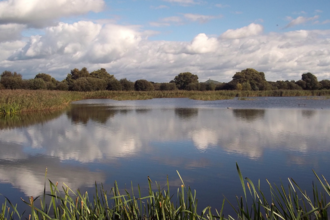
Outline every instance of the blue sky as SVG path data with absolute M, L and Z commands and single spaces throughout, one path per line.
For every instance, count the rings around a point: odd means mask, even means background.
M 71 69 L 86 67 L 91 71 L 101 68 L 105 68 L 118 79 L 127 78 L 133 81 L 137 79 L 146 79 L 158 82 L 168 82 L 181 72 L 189 71 L 199 76 L 200 82 L 210 78 L 226 82 L 238 71 L 248 68 L 253 68 L 265 72 L 267 80 L 299 80 L 303 72 L 312 72 L 320 79 L 330 79 L 330 1 L 326 0 L 311 1 L 303 0 L 296 1 L 246 0 L 127 0 L 78 0 L 74 1 L 64 0 L 59 1 L 41 0 L 1 0 L 0 6 L 0 71 L 8 70 L 20 72 L 24 78 L 31 78 L 40 72 L 48 73 L 62 81 Z

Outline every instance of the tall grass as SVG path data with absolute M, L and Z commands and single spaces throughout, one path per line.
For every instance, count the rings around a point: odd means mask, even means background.
M 68 106 L 71 102 L 84 99 L 99 99 L 101 98 L 119 100 L 140 100 L 156 98 L 189 98 L 199 100 L 218 100 L 231 99 L 235 97 L 266 97 L 273 96 L 277 97 L 292 96 L 319 96 L 330 97 L 330 90 L 280 90 L 258 91 L 239 91 L 235 90 L 205 91 L 187 91 L 183 90 L 169 91 L 107 91 L 77 92 L 69 91 L 29 90 L 1 90 L 0 97 L 0 103 L 1 109 L 5 109 L 1 112 L 8 112 L 8 107 L 19 106 L 16 110 L 21 112 L 60 109 Z
M 132 183 L 130 189 L 121 190 L 116 181 L 108 193 L 102 186 L 95 184 L 95 192 L 92 197 L 86 193 L 82 193 L 79 189 L 75 192 L 66 185 L 60 190 L 57 183 L 55 184 L 49 180 L 49 189 L 50 193 L 46 193 L 46 175 L 45 178 L 45 186 L 43 195 L 36 198 L 30 197 L 28 201 L 22 201 L 30 207 L 29 219 L 126 219 L 130 220 L 137 219 L 152 219 L 163 220 L 176 219 L 180 220 L 209 219 L 228 219 L 255 220 L 278 219 L 289 220 L 328 219 L 328 209 L 330 205 L 326 200 L 330 193 L 330 186 L 324 176 L 321 178 L 313 171 L 321 188 L 319 191 L 318 184 L 313 185 L 313 196 L 309 197 L 299 186 L 293 179 L 288 178 L 289 185 L 286 189 L 283 185 L 277 186 L 268 182 L 271 198 L 267 199 L 260 186 L 260 180 L 256 186 L 249 178 L 244 178 L 238 165 L 236 163 L 238 175 L 242 186 L 244 196 L 237 197 L 237 205 L 232 204 L 226 197 L 223 201 L 219 211 L 208 206 L 199 212 L 196 191 L 185 185 L 183 180 L 178 172 L 177 172 L 182 184 L 175 192 L 171 194 L 168 178 L 166 188 L 161 188 L 157 182 L 153 183 L 148 179 L 148 194 L 144 196 L 141 195 L 140 185 L 135 192 Z M 18 219 L 22 218 L 22 214 L 18 213 L 17 209 L 7 197 L 1 208 L 0 219 Z M 229 215 L 225 216 L 223 212 L 226 200 L 236 213 L 236 216 Z M 46 197 L 51 198 L 47 204 Z M 152 186 L 156 186 L 157 190 L 154 191 Z

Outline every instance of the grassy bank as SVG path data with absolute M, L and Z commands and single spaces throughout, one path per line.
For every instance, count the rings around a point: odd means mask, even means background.
M 50 194 L 46 194 L 46 176 L 44 194 L 36 198 L 30 197 L 28 201 L 22 201 L 30 207 L 28 220 L 41 219 L 147 219 L 167 220 L 178 219 L 182 220 L 187 219 L 191 220 L 196 219 L 226 219 L 230 220 L 237 219 L 261 219 L 271 219 L 296 220 L 301 219 L 305 220 L 310 219 L 328 219 L 328 209 L 330 205 L 326 201 L 330 194 L 330 186 L 323 176 L 323 180 L 314 172 L 319 184 L 313 184 L 313 194 L 311 198 L 303 191 L 293 179 L 288 179 L 289 182 L 288 187 L 280 186 L 274 186 L 267 181 L 269 185 L 271 197 L 267 200 L 260 188 L 260 180 L 256 186 L 249 178 L 244 178 L 237 164 L 236 166 L 244 195 L 240 197 L 236 196 L 237 200 L 236 204 L 230 203 L 228 199 L 224 198 L 222 204 L 217 208 L 206 207 L 197 212 L 198 202 L 195 191 L 186 186 L 178 171 L 182 184 L 174 193 L 170 191 L 170 187 L 168 179 L 166 188 L 161 188 L 161 186 L 155 182 L 148 181 L 148 194 L 142 196 L 139 185 L 135 191 L 132 183 L 131 188 L 120 189 L 116 182 L 110 192 L 106 192 L 102 187 L 95 186 L 95 193 L 92 198 L 87 192 L 83 193 L 78 190 L 75 192 L 65 185 L 61 191 L 56 183 L 49 181 L 49 188 Z M 7 198 L 0 211 L 0 219 L 22 219 L 22 214 L 18 213 L 17 208 Z M 225 205 L 230 205 L 235 212 L 235 216 L 226 215 L 223 211 Z
M 60 109 L 63 108 L 73 101 L 85 99 L 95 99 L 104 98 L 118 100 L 142 100 L 156 98 L 189 98 L 199 100 L 219 100 L 230 99 L 236 97 L 268 97 L 272 96 L 276 97 L 293 96 L 323 96 L 330 97 L 330 90 L 280 90 L 258 91 L 237 91 L 233 90 L 209 91 L 187 91 L 183 90 L 171 91 L 149 91 L 145 92 L 133 91 L 104 91 L 82 92 L 60 91 L 38 90 L 0 90 L 0 109 L 9 109 L 14 105 L 18 106 L 20 112 Z

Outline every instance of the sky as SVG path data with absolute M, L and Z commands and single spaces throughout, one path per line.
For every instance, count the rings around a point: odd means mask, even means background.
M 200 82 L 210 79 L 225 82 L 230 81 L 235 73 L 248 68 L 252 68 L 265 73 L 267 81 L 288 80 L 300 80 L 303 73 L 310 72 L 316 75 L 319 80 L 330 79 L 330 0 L 324 0 L 173 0 L 0 0 L 0 72 L 6 70 L 19 72 L 26 79 L 32 78 L 39 73 L 48 73 L 58 80 L 63 80 L 72 69 L 86 67 L 91 72 L 100 68 L 104 68 L 118 79 L 126 78 L 130 80 L 145 79 L 156 82 L 168 82 L 181 72 L 190 72 L 198 75 Z

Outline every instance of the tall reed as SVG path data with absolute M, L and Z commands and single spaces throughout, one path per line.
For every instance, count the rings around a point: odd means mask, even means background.
M 313 171 L 321 187 L 322 191 L 320 191 L 317 184 L 313 185 L 313 196 L 309 197 L 299 186 L 293 179 L 288 178 L 289 184 L 287 189 L 282 185 L 279 186 L 273 185 L 267 181 L 270 189 L 270 199 L 266 198 L 265 194 L 261 189 L 259 180 L 257 186 L 248 178 L 244 178 L 238 165 L 236 164 L 238 175 L 245 196 L 237 197 L 237 205 L 232 204 L 226 197 L 223 201 L 219 211 L 216 209 L 212 210 L 210 206 L 198 211 L 198 203 L 196 191 L 185 185 L 183 180 L 178 172 L 177 172 L 182 184 L 176 191 L 176 195 L 171 193 L 168 178 L 166 188 L 161 188 L 157 181 L 153 184 L 149 178 L 148 183 L 148 195 L 142 196 L 139 184 L 136 193 L 131 182 L 131 189 L 120 190 L 116 181 L 108 193 L 102 186 L 95 184 L 95 192 L 93 196 L 89 196 L 87 192 L 83 194 L 79 189 L 75 192 L 66 185 L 60 190 L 57 183 L 55 184 L 49 180 L 49 189 L 50 193 L 46 193 L 46 174 L 45 181 L 44 192 L 42 196 L 36 198 L 30 197 L 28 201 L 22 200 L 31 208 L 29 219 L 111 219 L 149 219 L 166 220 L 170 219 L 187 220 L 225 219 L 258 220 L 278 219 L 289 220 L 328 219 L 328 209 L 330 205 L 326 200 L 330 193 L 330 186 L 323 175 L 323 180 Z M 6 200 L 2 207 L 0 215 L 0 219 L 20 219 L 23 215 L 17 211 L 17 206 L 14 206 L 6 196 Z M 226 218 L 223 212 L 226 199 L 237 215 L 235 216 L 228 215 Z M 46 204 L 46 196 L 50 197 L 50 201 Z M 154 191 L 152 185 L 156 185 L 157 189 Z

